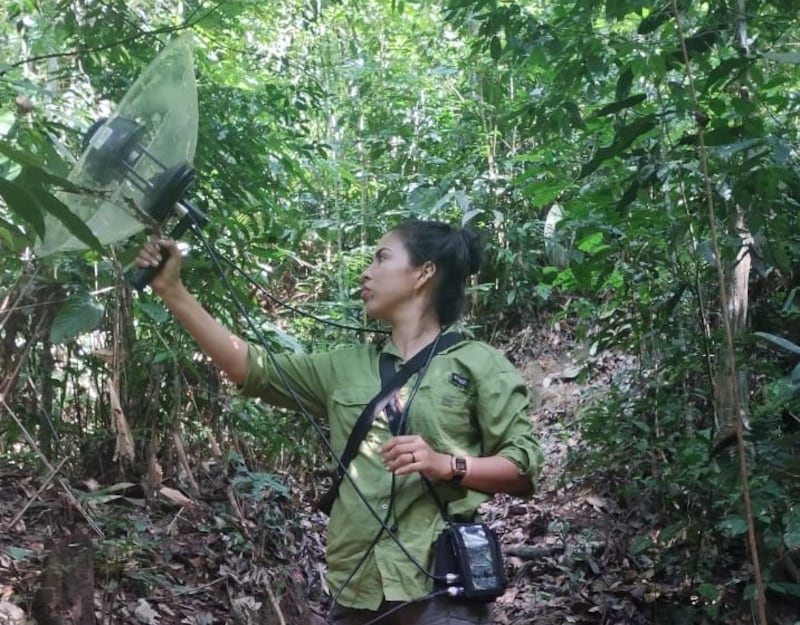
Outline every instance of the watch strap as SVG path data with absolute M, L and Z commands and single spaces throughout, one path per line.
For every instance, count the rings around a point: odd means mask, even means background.
M 467 472 L 467 461 L 465 457 L 452 455 L 451 458 L 451 467 L 453 474 L 452 481 L 459 482 L 464 478 Z

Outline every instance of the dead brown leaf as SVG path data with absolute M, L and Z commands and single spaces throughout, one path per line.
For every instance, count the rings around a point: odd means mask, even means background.
M 194 501 L 179 491 L 169 487 L 163 486 L 158 490 L 161 494 L 174 503 L 186 507 L 194 505 Z
M 133 611 L 133 613 L 139 623 L 146 625 L 157 625 L 159 622 L 159 614 L 154 610 L 146 599 L 140 598 L 137 603 Z

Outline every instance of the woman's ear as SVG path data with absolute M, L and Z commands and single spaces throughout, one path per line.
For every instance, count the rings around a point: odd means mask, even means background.
M 419 267 L 419 274 L 417 280 L 417 287 L 421 289 L 427 284 L 432 282 L 437 270 L 435 263 L 431 261 L 427 261 Z

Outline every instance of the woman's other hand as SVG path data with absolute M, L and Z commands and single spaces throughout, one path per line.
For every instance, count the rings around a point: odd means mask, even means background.
M 384 464 L 387 469 L 397 475 L 407 475 L 418 472 L 430 480 L 446 480 L 452 478 L 451 455 L 435 452 L 423 438 L 417 435 L 402 435 L 393 438 L 381 447 Z

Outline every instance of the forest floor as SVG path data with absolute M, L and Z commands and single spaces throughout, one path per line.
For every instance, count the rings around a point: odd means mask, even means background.
M 309 511 L 310 493 L 296 473 L 259 473 L 211 458 L 192 467 L 196 491 L 165 483 L 148 493 L 136 480 L 101 483 L 92 479 L 69 479 L 8 465 L 0 467 L 0 625 L 36 620 L 40 625 L 101 623 L 209 625 L 213 624 L 310 625 L 323 622 L 326 590 L 324 580 L 324 516 Z M 560 625 L 570 623 L 608 625 L 738 623 L 752 622 L 740 605 L 714 605 L 695 592 L 686 574 L 689 549 L 673 555 L 682 562 L 655 561 L 652 545 L 653 518 L 644 501 L 621 503 L 612 480 L 578 480 L 567 462 L 584 448 L 575 424 L 577 410 L 611 383 L 611 375 L 632 364 L 630 360 L 605 354 L 591 356 L 574 344 L 568 328 L 552 326 L 524 330 L 502 346 L 526 377 L 536 398 L 532 418 L 547 459 L 539 491 L 530 501 L 498 496 L 485 508 L 485 518 L 502 536 L 510 588 L 495 606 L 494 624 Z M 743 558 L 731 561 L 722 579 L 749 580 Z

